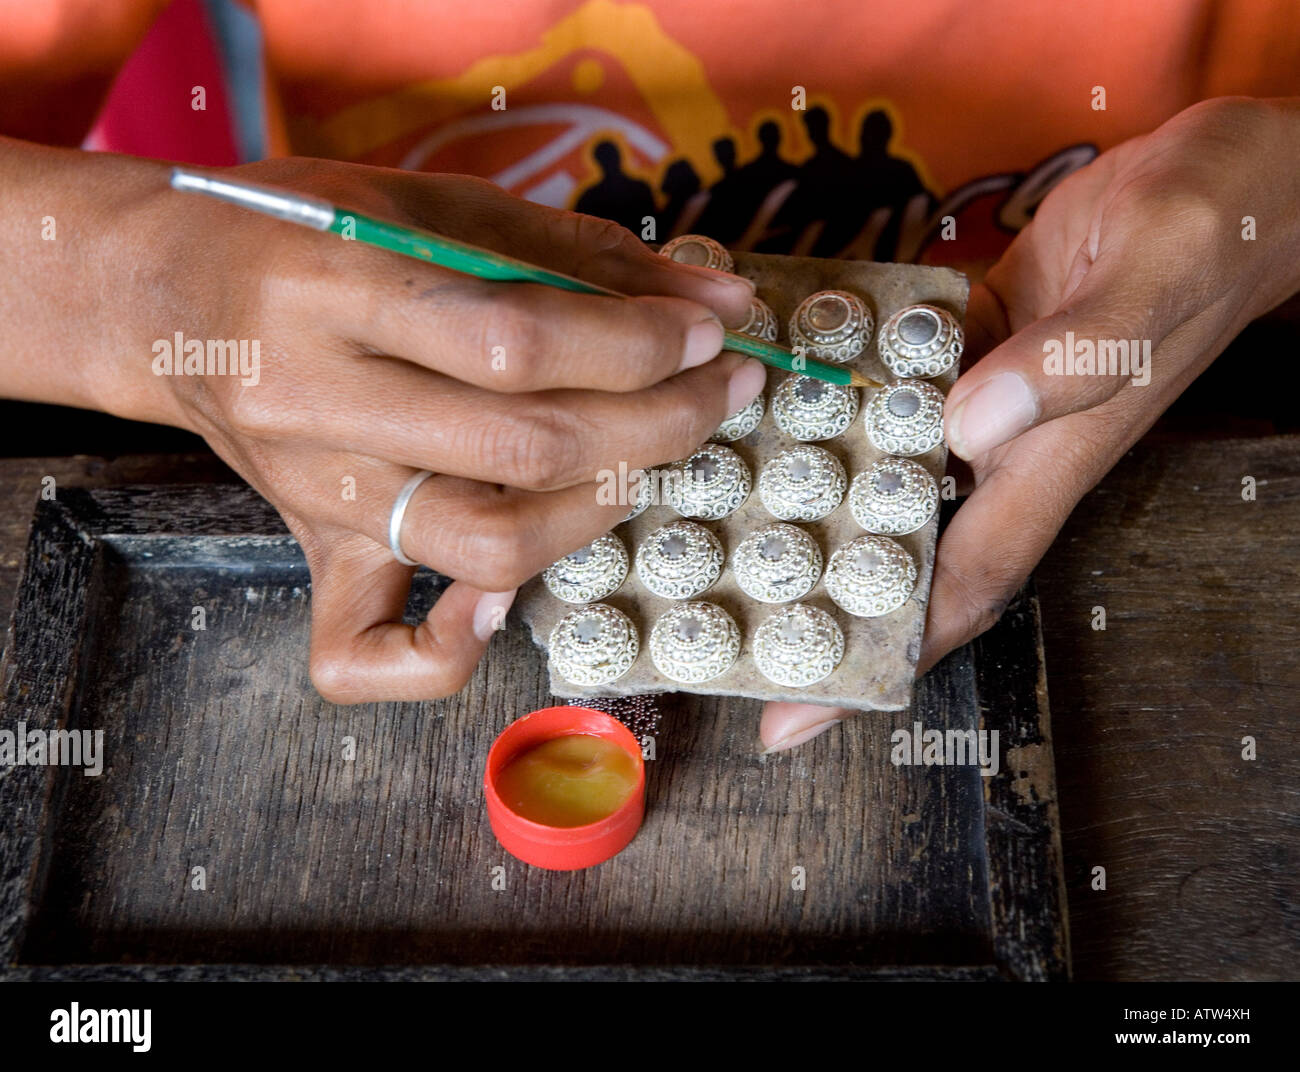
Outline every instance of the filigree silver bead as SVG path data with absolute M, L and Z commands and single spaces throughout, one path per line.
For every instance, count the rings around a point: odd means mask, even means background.
M 858 394 L 856 388 L 831 384 L 798 374 L 793 374 L 781 382 L 773 396 L 772 407 L 774 417 L 779 427 L 791 437 L 804 442 L 830 439 L 843 433 L 852 423 L 858 411 Z
M 734 271 L 734 261 L 730 253 L 717 241 L 707 236 L 687 234 L 672 239 L 663 245 L 659 252 L 677 262 L 688 265 L 710 268 L 730 273 Z
M 717 605 L 706 602 L 689 602 L 674 607 L 659 618 L 651 631 L 649 646 L 652 661 L 662 675 L 680 683 L 697 684 L 711 680 L 728 670 L 739 655 L 741 640 L 739 628 L 729 614 Z
M 821 360 L 842 363 L 853 360 L 865 350 L 870 340 L 874 323 L 872 315 L 863 299 L 847 291 L 830 290 L 814 293 L 803 300 L 792 315 L 789 325 L 791 347 L 802 346 L 807 355 Z
M 663 526 L 649 534 L 636 553 L 635 567 L 638 578 L 644 587 L 656 595 L 670 599 L 689 599 L 707 590 L 721 575 L 725 558 L 722 545 L 714 534 L 700 525 L 680 520 Z
M 823 562 L 821 551 L 809 533 L 793 525 L 777 522 L 750 532 L 737 546 L 732 556 L 732 570 L 741 589 L 752 598 L 763 603 L 782 603 L 801 598 L 814 587 L 821 574 Z
M 570 612 L 559 621 L 550 634 L 549 649 L 552 666 L 561 677 L 572 684 L 587 686 L 608 684 L 620 678 L 631 668 L 639 652 L 639 641 L 635 625 L 624 613 L 606 604 L 594 603 Z
M 754 295 L 751 299 L 750 316 L 745 325 L 738 329 L 740 333 L 763 339 L 767 341 L 775 341 L 778 333 L 778 323 L 775 312 L 761 299 Z
M 740 439 L 751 433 L 759 425 L 765 412 L 765 396 L 760 393 L 746 406 L 726 419 L 710 439 L 715 442 L 732 442 Z
M 869 535 L 854 539 L 840 548 L 832 555 L 824 576 L 826 590 L 836 604 L 849 613 L 861 617 L 878 617 L 897 609 L 907 602 L 915 588 L 917 568 L 909 553 L 899 543 L 885 536 Z
M 878 339 L 878 349 L 883 364 L 895 375 L 901 378 L 935 378 L 948 370 L 960 359 L 964 344 L 963 332 L 955 317 L 944 309 L 928 305 L 914 305 L 900 310 L 891 316 L 882 327 Z
M 807 443 L 783 452 L 766 463 L 759 476 L 758 491 L 761 501 L 769 513 L 784 521 L 814 521 L 825 517 L 839 505 L 845 493 L 847 482 L 845 470 L 839 459 L 823 448 Z
M 845 640 L 841 628 L 830 614 L 811 605 L 796 603 L 777 612 L 760 624 L 753 634 L 753 657 L 758 668 L 765 677 L 779 685 L 800 688 L 821 681 L 835 671 L 845 655 Z
M 733 449 L 721 445 L 707 444 L 693 455 L 671 467 L 666 489 L 670 505 L 683 517 L 716 520 L 727 516 L 744 504 L 752 489 L 752 478 L 747 465 Z
M 894 382 L 877 391 L 868 405 L 864 420 L 869 441 L 884 453 L 905 456 L 921 455 L 937 446 L 943 441 L 943 420 L 944 394 L 936 387 L 921 380 L 909 379 Z
M 543 580 L 549 591 L 559 599 L 569 603 L 588 603 L 603 599 L 617 590 L 627 577 L 629 561 L 626 549 L 619 537 L 606 533 L 587 546 L 569 554 L 543 571 Z
M 922 465 L 905 458 L 890 457 L 877 462 L 869 470 L 856 476 L 849 491 L 849 505 L 854 518 L 861 527 L 873 534 L 898 535 L 910 533 L 922 527 L 934 516 L 939 504 L 939 490 L 933 477 Z

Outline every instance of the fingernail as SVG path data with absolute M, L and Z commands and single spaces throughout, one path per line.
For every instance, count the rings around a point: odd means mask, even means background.
M 1005 442 L 1032 425 L 1038 415 L 1038 402 L 1028 383 L 1017 373 L 1008 371 L 997 374 L 961 402 L 948 420 L 948 443 L 957 455 L 968 461 Z
M 717 317 L 712 316 L 693 325 L 687 332 L 685 349 L 678 372 L 705 363 L 720 352 L 724 339 L 724 329 Z
M 507 613 L 514 601 L 518 589 L 506 592 L 496 593 L 484 593 L 476 605 L 473 616 L 472 629 L 478 640 L 486 642 L 490 639 L 494 631 L 503 627 Z
M 754 358 L 749 358 L 733 372 L 729 381 L 726 414 L 731 415 L 742 409 L 761 393 L 766 385 L 766 367 Z
M 841 722 L 843 720 L 835 719 L 813 725 L 790 735 L 779 740 L 760 753 L 764 756 L 790 749 L 806 742 L 818 736 Z

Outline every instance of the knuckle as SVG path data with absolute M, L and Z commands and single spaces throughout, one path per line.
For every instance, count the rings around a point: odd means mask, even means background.
M 277 392 L 268 389 L 264 383 L 256 386 L 234 386 L 227 396 L 225 406 L 228 423 L 234 431 L 250 438 L 269 439 L 294 433 L 297 423 L 295 417 L 296 407 L 284 405 Z
M 366 699 L 363 684 L 353 665 L 344 653 L 336 651 L 312 651 L 309 663 L 309 674 L 313 685 L 320 696 L 329 703 L 343 705 L 362 702 Z
M 558 409 L 519 414 L 497 424 L 488 452 L 503 482 L 515 487 L 539 491 L 553 490 L 570 485 L 579 479 L 584 455 L 582 438 L 572 421 Z
M 506 591 L 517 586 L 533 574 L 531 558 L 537 542 L 526 531 L 513 511 L 499 509 L 484 512 L 472 521 L 465 530 L 459 557 L 463 565 L 460 578 L 478 588 L 488 591 Z

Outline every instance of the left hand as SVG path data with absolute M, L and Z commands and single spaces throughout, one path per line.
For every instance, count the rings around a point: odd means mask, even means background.
M 1300 291 L 1300 101 L 1221 98 L 1191 106 L 1151 134 L 1122 143 L 1058 184 L 971 297 L 967 323 L 969 357 L 978 361 L 954 385 L 945 408 L 947 440 L 953 453 L 970 464 L 974 488 L 940 538 L 918 675 L 996 622 L 1077 503 L 1248 323 Z M 1134 373 L 1062 376 L 1046 370 L 1045 355 L 1055 343 L 1064 346 L 1067 331 L 1077 340 L 1149 340 L 1152 357 L 1145 386 Z M 809 704 L 769 703 L 759 733 L 769 752 L 801 744 L 856 712 Z

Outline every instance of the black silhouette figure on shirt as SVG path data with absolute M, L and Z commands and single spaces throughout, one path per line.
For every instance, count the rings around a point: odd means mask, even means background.
M 653 193 L 649 185 L 624 173 L 621 166 L 621 154 L 615 142 L 604 140 L 595 147 L 594 156 L 604 176 L 595 184 L 584 191 L 575 204 L 576 211 L 616 221 L 639 235 L 643 228 L 643 218 L 656 216 L 656 206 Z
M 675 226 L 685 210 L 688 203 L 701 190 L 701 180 L 689 161 L 683 158 L 673 161 L 666 170 L 661 185 L 661 190 L 668 198 L 664 208 L 658 215 L 658 230 L 654 240 L 665 241 L 673 235 Z
M 817 106 L 804 113 L 803 121 L 815 152 L 797 169 L 797 186 L 777 211 L 771 223 L 768 235 L 755 246 L 761 252 L 789 253 L 811 225 L 821 225 L 822 231 L 834 225 L 839 214 L 849 203 L 853 193 L 851 174 L 852 159 L 830 140 L 830 116 L 824 108 Z
M 888 149 L 893 133 L 892 122 L 884 111 L 874 110 L 864 118 L 859 131 L 859 153 L 852 165 L 852 195 L 832 223 L 828 223 L 814 247 L 814 255 L 835 256 L 857 237 L 878 209 L 887 208 L 889 212 L 872 251 L 875 261 L 895 260 L 902 227 L 909 203 L 920 194 L 925 198 L 924 213 L 927 217 L 938 202 L 926 188 L 910 163 L 889 153 Z

